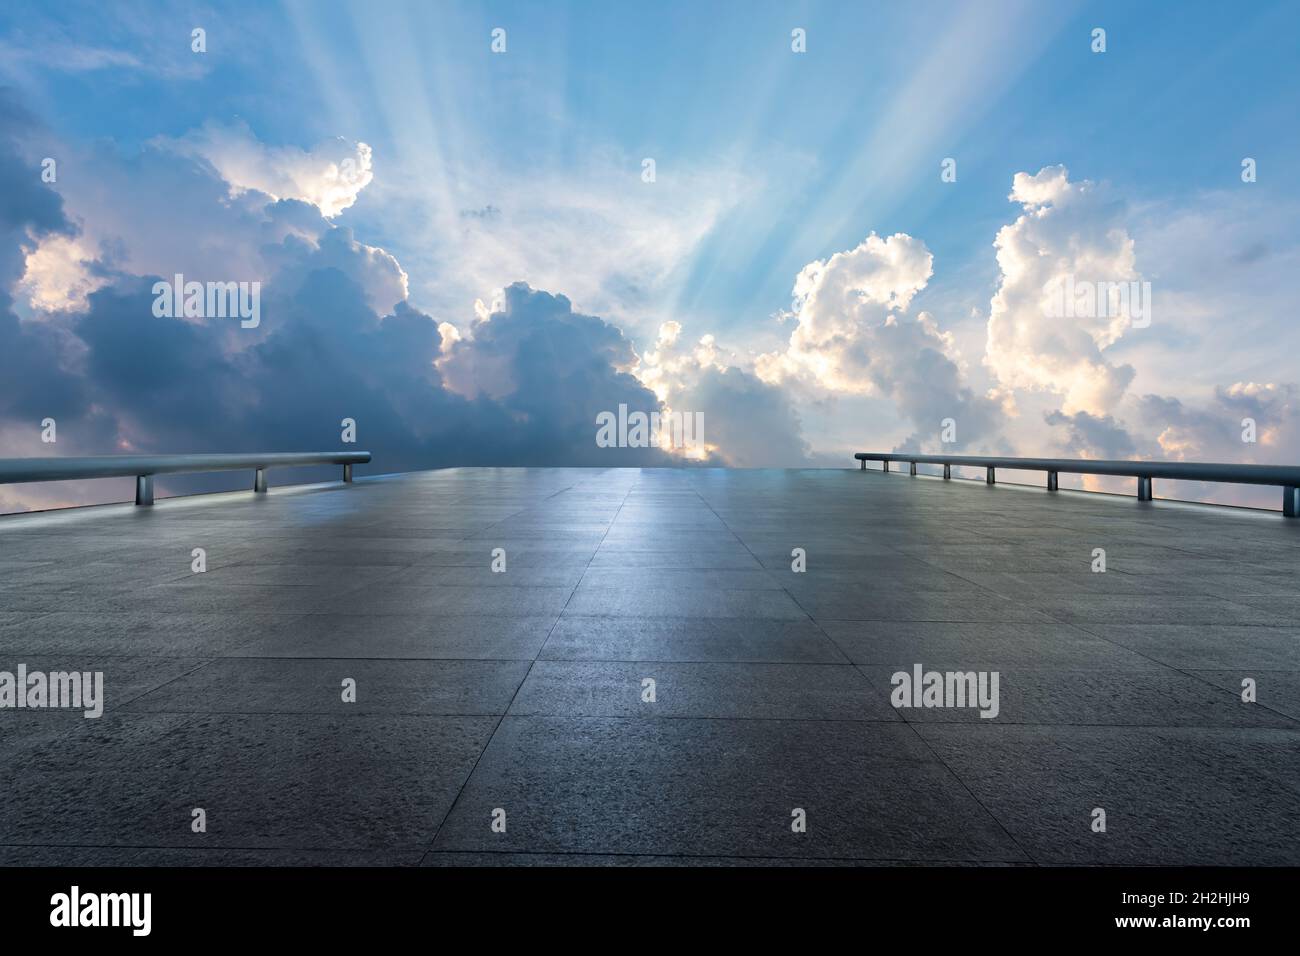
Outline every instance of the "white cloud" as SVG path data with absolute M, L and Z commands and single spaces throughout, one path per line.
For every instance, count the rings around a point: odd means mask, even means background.
M 1134 244 L 1126 228 L 1123 205 L 1107 200 L 1102 189 L 1087 180 L 1071 184 L 1064 166 L 1050 166 L 1033 175 L 1016 173 L 1009 199 L 1024 206 L 1021 216 L 1000 230 L 994 243 L 1002 278 L 991 302 L 984 363 L 1003 388 L 1043 389 L 1062 395 L 1065 414 L 1083 411 L 1095 416 L 1105 415 L 1116 406 L 1134 375 L 1131 366 L 1113 364 L 1104 353 L 1132 324 L 1132 309 L 1098 310 L 1117 314 L 1062 318 L 1052 314 L 1051 290 L 1071 281 L 1078 283 L 1116 282 L 1140 279 L 1135 263 Z
M 1237 382 L 1216 388 L 1209 401 L 1188 403 L 1170 397 L 1147 395 L 1138 402 L 1134 416 L 1155 439 L 1159 457 L 1185 461 L 1208 460 L 1230 462 L 1288 462 L 1295 448 L 1300 447 L 1300 388 L 1293 384 Z M 1254 422 L 1256 442 L 1243 441 L 1246 419 Z
M 159 143 L 182 154 L 201 158 L 210 164 L 229 185 L 233 196 L 253 189 L 276 199 L 296 199 L 316 205 L 325 217 L 335 217 L 354 204 L 359 194 L 373 179 L 371 147 L 336 136 L 307 151 L 295 146 L 269 146 L 259 141 L 246 124 L 242 122 L 226 126 L 210 122 L 178 139 L 162 139 Z
M 901 233 L 883 239 L 873 233 L 856 248 L 804 266 L 794 281 L 792 313 L 797 323 L 785 351 L 759 357 L 758 372 L 765 381 L 776 382 L 791 378 L 802 379 L 831 391 L 871 394 L 890 373 L 877 365 L 877 341 L 886 325 L 898 323 L 898 314 L 906 310 L 916 292 L 923 288 L 932 274 L 932 256 L 923 242 Z
M 927 311 L 910 316 L 906 313 L 915 295 L 924 289 L 932 273 L 932 256 L 923 241 L 901 233 L 883 239 L 873 233 L 854 249 L 806 265 L 796 278 L 791 316 L 797 323 L 784 350 L 759 355 L 756 365 L 758 376 L 767 383 L 795 384 L 814 396 L 825 393 L 887 397 L 917 431 L 907 442 L 912 445 L 936 441 L 944 418 L 954 418 L 963 443 L 987 439 L 996 431 L 997 408 L 992 401 L 974 393 L 966 383 L 954 341 Z
M 924 242 L 903 233 L 868 237 L 856 247 L 807 264 L 794 278 L 788 341 L 755 356 L 755 340 L 724 343 L 672 307 L 700 244 L 748 183 L 722 169 L 699 173 L 660 164 L 658 183 L 641 183 L 638 165 L 606 162 L 607 156 L 578 169 L 508 177 L 492 167 L 468 178 L 449 176 L 453 199 L 428 218 L 437 240 L 422 247 L 417 281 L 490 299 L 475 309 L 483 328 L 439 322 L 443 384 L 463 396 L 511 404 L 511 415 L 533 413 L 518 397 L 553 386 L 550 335 L 599 331 L 601 366 L 634 373 L 669 410 L 706 413 L 706 440 L 722 460 L 735 465 L 798 465 L 811 460 L 803 418 L 830 413 L 837 400 L 843 432 L 813 425 L 831 444 L 892 441 L 903 447 L 934 446 L 942 418 L 956 419 L 960 451 L 993 451 L 1013 427 L 1018 452 L 1042 455 L 1056 443 L 1067 455 L 1275 461 L 1300 445 L 1300 403 L 1281 354 L 1267 368 L 1215 372 L 1221 357 L 1194 348 L 1197 383 L 1143 382 L 1141 399 L 1120 356 L 1133 360 L 1161 347 L 1162 313 L 1139 335 L 1129 315 L 1064 320 L 1048 317 L 1043 290 L 1061 276 L 1110 281 L 1139 278 L 1134 236 L 1162 235 L 1130 228 L 1133 214 L 1089 181 L 1072 182 L 1063 166 L 1014 176 L 1010 197 L 1019 211 L 995 242 L 1001 277 L 988 314 L 985 363 L 1004 405 L 972 389 L 953 335 L 928 311 L 913 311 L 933 279 L 933 258 Z M 369 148 L 336 140 L 311 150 L 263 146 L 246 127 L 206 127 L 128 158 L 95 154 L 99 176 L 59 184 L 79 236 L 50 236 L 28 251 L 20 289 L 38 312 L 78 311 L 109 272 L 262 278 L 287 294 L 320 271 L 336 270 L 356 282 L 377 315 L 408 297 L 407 276 L 394 254 L 356 241 L 351 230 L 321 218 L 349 207 L 371 177 Z M 1261 237 L 1245 227 L 1235 236 L 1221 229 L 1235 206 L 1191 218 L 1202 261 L 1158 277 L 1194 306 L 1203 336 L 1224 320 L 1201 294 L 1218 281 L 1220 298 L 1228 301 L 1241 280 L 1225 281 L 1215 263 L 1234 263 L 1241 277 L 1289 275 L 1296 251 L 1283 227 Z M 626 338 L 566 302 L 546 335 L 501 303 L 504 288 L 524 278 L 573 293 L 575 302 L 594 303 L 622 327 L 643 328 L 649 347 L 638 357 Z M 1259 421 L 1259 444 L 1240 443 L 1240 419 L 1248 415 Z M 350 157 L 364 176 L 340 186 L 341 163 Z M 1004 413 L 1016 398 L 1031 412 L 1012 425 Z M 402 214 L 421 217 L 434 197 L 424 196 Z M 1172 250 L 1184 228 L 1170 226 L 1162 237 Z M 1238 303 L 1241 311 L 1261 312 L 1258 295 Z M 1266 290 L 1280 298 L 1286 284 L 1275 280 Z M 398 222 L 384 234 L 411 236 Z M 177 163 L 177 152 L 201 161 Z
M 674 319 L 661 324 L 654 347 L 640 355 L 634 372 L 641 381 L 654 390 L 661 401 L 671 402 L 675 395 L 679 395 L 705 368 L 714 367 L 720 370 L 728 366 L 720 361 L 714 334 L 705 334 L 693 343 L 682 337 L 683 326 Z
M 95 177 L 68 177 L 57 185 L 65 209 L 80 231 L 76 238 L 47 237 L 29 253 L 22 292 L 35 310 L 84 310 L 86 295 L 100 284 L 99 274 L 110 270 L 137 275 L 170 277 L 177 273 L 201 281 L 268 281 L 277 276 L 289 282 L 310 263 L 313 268 L 334 267 L 359 283 L 374 311 L 383 315 L 408 296 L 408 278 L 395 257 L 384 249 L 357 241 L 351 229 L 323 218 L 323 209 L 304 198 L 276 198 L 259 189 L 240 188 L 224 178 L 216 166 L 197 154 L 182 149 L 180 161 L 175 144 L 207 135 L 201 130 L 180 140 L 156 141 L 136 155 L 125 157 L 102 143 L 83 154 L 69 153 L 75 166 L 97 169 Z M 318 254 L 310 259 L 302 254 L 304 245 Z M 255 142 L 248 155 L 258 155 L 263 148 Z
M 808 463 L 809 449 L 790 393 L 778 385 L 763 381 L 751 371 L 738 366 L 736 354 L 720 345 L 711 332 L 691 340 L 678 321 L 670 320 L 661 325 L 654 347 L 643 355 L 634 371 L 639 380 L 650 387 L 667 411 L 686 415 L 703 414 L 703 446 L 723 463 L 736 467 L 791 467 Z
M 104 285 L 106 280 L 94 272 L 93 266 L 98 254 L 81 237 L 52 234 L 42 239 L 26 256 L 24 273 L 19 284 L 19 293 L 26 296 L 31 309 L 43 312 L 81 312 L 87 308 L 87 295 Z

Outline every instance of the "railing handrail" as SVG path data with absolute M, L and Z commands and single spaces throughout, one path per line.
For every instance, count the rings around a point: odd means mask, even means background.
M 1275 485 L 1300 485 L 1300 466 L 1191 462 L 1129 461 L 1076 459 L 1017 458 L 989 456 L 952 456 L 890 453 L 855 453 L 857 460 L 914 462 L 924 464 L 944 464 L 1065 473 L 1085 474 Z
M 986 482 L 994 485 L 996 469 L 1044 471 L 1048 474 L 1048 490 L 1057 491 L 1057 474 L 1062 473 L 1133 477 L 1138 479 L 1138 500 L 1152 501 L 1152 479 L 1182 480 L 1281 486 L 1284 490 L 1283 513 L 1289 517 L 1300 517 L 1300 466 L 1196 462 L 1134 461 L 1003 457 L 999 456 L 937 455 L 900 453 L 877 453 L 861 452 L 853 454 L 865 470 L 867 461 L 881 461 L 887 471 L 889 462 L 909 462 L 913 475 L 917 464 L 944 465 L 944 478 L 949 478 L 951 465 L 987 468 Z
M 140 456 L 133 455 L 53 458 L 18 458 L 0 459 L 0 483 L 15 483 L 199 472 L 205 472 L 330 464 L 339 465 L 368 463 L 372 458 L 370 452 L 321 452 L 315 453 L 211 454 Z
M 193 473 L 250 469 L 255 471 L 253 490 L 261 494 L 267 490 L 266 469 L 273 467 L 290 467 L 320 465 L 343 465 L 343 482 L 352 482 L 352 465 L 368 463 L 371 459 L 369 451 L 353 452 L 266 453 L 260 454 L 203 454 L 148 456 L 129 455 L 85 457 L 0 459 L 0 483 L 19 483 L 121 477 L 136 477 L 136 505 L 153 505 L 153 476 L 161 474 Z

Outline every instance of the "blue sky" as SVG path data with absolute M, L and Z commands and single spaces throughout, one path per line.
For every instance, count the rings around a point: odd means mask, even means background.
M 1294 299 L 1296 177 L 1299 9 L 1294 4 L 1128 3 L 301 3 L 7 5 L 0 15 L 0 85 L 32 121 L 20 139 L 23 156 L 66 155 L 57 189 L 86 261 L 116 275 L 168 275 L 161 249 L 208 194 L 159 158 L 213 167 L 233 194 L 318 202 L 304 168 L 366 143 L 373 177 L 323 222 L 389 257 L 406 276 L 405 304 L 458 338 L 467 355 L 445 364 L 440 383 L 469 399 L 504 395 L 472 357 L 475 325 L 515 281 L 560 296 L 619 330 L 640 366 L 619 365 L 670 403 L 710 394 L 699 369 L 718 374 L 738 406 L 712 410 L 721 429 L 745 402 L 788 405 L 799 422 L 795 461 L 770 462 L 736 450 L 731 464 L 828 463 L 855 447 L 921 445 L 932 438 L 931 401 L 915 394 L 929 375 L 952 385 L 944 401 L 976 423 L 970 439 L 1015 452 L 1294 459 L 1293 370 L 1283 357 L 1300 336 L 1283 311 Z M 1049 202 L 1079 232 L 1006 238 L 1039 242 L 1042 258 L 1097 243 L 1070 268 L 1106 261 L 1117 279 L 1148 279 L 1166 306 L 1150 330 L 1089 328 L 1081 346 L 1060 349 L 1007 299 L 1001 344 L 990 345 L 998 289 L 1012 284 L 994 246 L 1000 230 L 1042 206 L 1009 200 L 1015 178 L 1061 165 L 1069 171 Z M 844 334 L 824 288 L 792 303 L 801 270 L 859 248 L 871 234 L 907 237 L 906 252 L 929 273 L 909 286 L 902 309 L 893 287 Z M 273 281 L 250 236 L 215 222 L 200 267 Z M 1241 448 L 1222 440 L 1248 392 L 1274 428 L 1266 447 Z M 161 212 L 133 221 L 90 183 L 99 174 L 121 195 L 139 189 Z M 885 259 L 899 266 L 898 246 L 863 249 L 843 281 L 865 283 Z M 890 314 L 922 326 L 908 342 L 882 338 Z M 303 187 L 298 192 L 242 165 L 261 157 Z M 881 367 L 934 353 L 942 360 L 896 376 Z M 685 362 L 685 345 L 707 336 L 708 363 Z M 15 311 L 29 327 L 40 310 L 16 290 Z M 158 430 L 139 425 L 127 443 L 160 441 Z M 189 50 L 193 26 L 207 30 L 207 53 Z M 26 256 L 40 243 L 29 223 L 18 231 Z M 1256 159 L 1258 182 L 1241 183 L 1242 157 Z M 957 182 L 939 180 L 943 158 L 957 159 Z M 806 30 L 807 53 L 791 52 L 791 29 Z M 490 32 L 506 29 L 507 52 L 492 54 Z M 1093 28 L 1106 29 L 1106 52 L 1091 50 Z M 656 348 L 664 323 L 677 323 L 668 346 Z M 656 181 L 641 180 L 644 158 L 655 159 Z M 380 317 L 395 303 L 370 301 Z
M 790 278 L 805 262 L 855 244 L 865 229 L 923 233 L 936 255 L 954 264 L 987 259 L 988 236 L 1006 217 L 1005 194 L 1013 172 L 1058 162 L 1143 196 L 1174 195 L 1236 181 L 1239 156 L 1255 155 L 1265 167 L 1284 167 L 1297 148 L 1297 11 L 1293 4 L 1148 3 L 932 4 L 656 4 L 228 3 L 216 7 L 145 4 L 110 19 L 100 4 L 9 4 L 2 22 L 7 40 L 56 34 L 95 48 L 121 43 L 147 63 L 152 51 L 201 22 L 212 40 L 204 72 L 182 83 L 146 69 L 71 72 L 30 67 L 41 116 L 70 137 L 108 139 L 126 152 L 159 135 L 178 136 L 208 120 L 244 119 L 264 142 L 308 145 L 338 135 L 372 144 L 380 171 L 393 158 L 431 165 L 444 153 L 468 160 L 488 152 L 511 174 L 579 165 L 592 150 L 620 150 L 633 164 L 654 155 L 666 177 L 675 163 L 731 162 L 766 178 L 764 194 L 721 225 L 703 246 L 685 284 L 688 303 L 724 323 L 748 321 L 737 306 L 770 311 L 788 297 Z M 934 169 L 948 155 L 959 159 L 961 189 L 942 189 Z M 351 219 L 384 234 L 383 212 L 361 200 Z M 508 29 L 508 56 L 486 56 L 492 27 Z M 788 31 L 796 24 L 809 31 L 809 54 L 791 55 Z M 1109 31 L 1106 55 L 1090 52 L 1090 30 L 1100 24 Z M 904 136 L 912 140 L 886 158 L 871 151 Z

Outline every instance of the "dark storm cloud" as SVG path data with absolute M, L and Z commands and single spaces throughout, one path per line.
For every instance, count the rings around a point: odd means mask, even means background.
M 1070 416 L 1056 409 L 1043 415 L 1047 424 L 1066 429 L 1066 437 L 1060 444 L 1063 452 L 1072 457 L 1082 457 L 1098 459 L 1130 459 L 1137 455 L 1136 443 L 1123 424 L 1109 415 L 1097 416 L 1081 411 Z
M 621 371 L 637 360 L 631 343 L 618 328 L 596 317 L 575 312 L 568 299 L 516 283 L 505 289 L 500 309 L 472 326 L 472 340 L 457 342 L 443 365 L 460 390 L 492 396 L 514 423 L 528 426 L 528 442 L 516 451 L 522 463 L 591 465 L 608 464 L 666 464 L 670 459 L 658 449 L 609 449 L 595 446 L 596 415 L 604 411 L 616 412 L 620 404 L 648 413 L 661 407 L 655 395 L 630 373 Z
M 658 448 L 601 448 L 596 445 L 597 414 L 624 406 L 648 412 L 661 408 L 654 394 L 627 371 L 638 361 L 631 342 L 612 324 L 574 310 L 568 299 L 516 283 L 505 290 L 497 311 L 474 322 L 465 337 L 444 345 L 438 322 L 405 301 L 405 277 L 393 256 L 355 240 L 350 229 L 330 223 L 310 204 L 247 193 L 229 201 L 213 169 L 200 162 L 150 148 L 104 172 L 106 195 L 140 187 L 131 171 L 144 163 L 157 173 L 149 182 L 174 195 L 145 201 L 141 214 L 173 237 L 178 272 L 199 281 L 261 280 L 261 324 L 243 330 L 236 319 L 156 317 L 154 282 L 171 280 L 168 241 L 150 232 L 147 253 L 165 275 L 133 274 L 130 249 L 89 264 L 103 284 L 87 295 L 85 310 L 18 316 L 12 296 L 29 251 L 46 235 L 78 235 L 55 188 L 41 182 L 39 165 L 25 155 L 35 126 L 9 97 L 0 96 L 0 279 L 0 429 L 35 436 L 45 415 L 59 420 L 58 446 L 22 444 L 7 454 L 186 453 L 339 448 L 342 418 L 356 419 L 358 444 L 374 453 L 373 472 L 461 465 L 656 465 L 676 461 Z M 209 480 L 177 478 L 165 483 L 171 490 L 196 490 L 235 481 L 227 476 Z M 134 207 L 119 194 L 108 212 L 113 223 Z
M 40 163 L 24 153 L 20 138 L 40 129 L 31 116 L 21 109 L 10 90 L 0 88 L 0 384 L 0 424 L 14 419 L 36 427 L 45 416 L 81 417 L 89 413 L 87 395 L 79 379 L 63 370 L 61 356 L 71 343 L 68 335 L 56 326 L 20 323 L 9 289 L 23 273 L 25 250 L 45 236 L 54 234 L 73 235 L 77 231 L 63 211 L 61 197 L 42 180 Z
M 10 273 L 12 249 L 11 240 L 16 234 L 38 236 L 54 232 L 72 234 L 74 229 L 64 213 L 60 196 L 42 181 L 40 161 L 24 154 L 19 138 L 29 136 L 40 128 L 33 117 L 18 105 L 12 90 L 0 87 L 0 184 L 0 231 L 6 240 L 0 254 L 6 257 L 0 263 L 6 270 L 0 277 L 7 281 L 13 278 Z
M 788 467 L 809 461 L 809 447 L 802 435 L 801 422 L 785 391 L 735 367 L 723 369 L 708 367 L 675 401 L 674 411 L 703 414 L 703 441 L 722 450 L 721 457 L 727 465 L 738 467 Z
M 500 368 L 512 385 L 502 397 L 462 396 L 446 388 L 435 362 L 441 351 L 441 335 L 433 319 L 403 303 L 382 319 L 369 310 L 360 287 L 340 270 L 329 266 L 294 277 L 298 288 L 287 296 L 272 288 L 264 300 L 260 342 L 231 352 L 229 339 L 246 333 L 233 322 L 189 322 L 152 315 L 151 279 L 118 282 L 89 296 L 90 310 L 74 326 L 87 351 L 84 360 L 87 381 L 137 448 L 193 452 L 337 447 L 342 418 L 356 419 L 360 444 L 375 453 L 375 465 L 385 470 L 472 464 L 618 464 L 663 461 L 656 450 L 598 449 L 594 442 L 596 412 L 623 402 L 649 409 L 657 407 L 653 394 L 609 363 L 628 346 L 618 330 L 598 319 L 573 313 L 566 300 L 517 285 L 507 291 L 507 310 L 476 326 L 476 340 L 459 343 L 455 354 Z
M 348 229 L 332 225 L 307 203 L 266 201 L 257 253 L 273 272 L 262 288 L 262 324 L 247 330 L 227 318 L 189 320 L 154 316 L 154 282 L 171 276 L 137 276 L 96 264 L 106 284 L 89 295 L 85 312 L 20 320 L 8 292 L 0 292 L 0 423 L 33 429 L 47 414 L 59 420 L 61 454 L 197 452 L 317 449 L 339 446 L 342 418 L 357 420 L 359 444 L 375 453 L 375 469 L 388 471 L 449 465 L 652 464 L 668 462 L 659 449 L 606 449 L 595 446 L 596 414 L 623 404 L 649 411 L 659 408 L 654 394 L 620 368 L 636 360 L 631 344 L 618 329 L 598 318 L 574 312 L 568 300 L 517 284 L 506 290 L 502 310 L 474 326 L 472 339 L 457 342 L 447 361 L 491 375 L 493 392 L 449 390 L 436 363 L 443 351 L 437 322 L 401 300 L 401 270 L 391 256 L 356 241 Z M 7 290 L 22 273 L 24 256 L 44 234 L 76 234 L 57 195 L 19 152 L 18 137 L 30 123 L 9 100 L 0 100 L 5 127 L 0 139 L 0 169 L 8 181 L 0 207 L 0 256 Z M 220 191 L 202 165 L 192 164 L 169 180 L 209 200 Z M 372 303 L 387 296 L 398 301 L 386 315 L 377 314 Z

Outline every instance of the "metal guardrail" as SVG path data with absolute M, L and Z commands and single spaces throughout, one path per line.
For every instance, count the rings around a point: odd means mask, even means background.
M 1137 500 L 1152 501 L 1152 483 L 1155 478 L 1245 484 L 1271 485 L 1283 487 L 1283 514 L 1287 517 L 1300 517 L 1300 466 L 1181 462 L 1123 461 L 897 454 L 893 453 L 856 453 L 854 457 L 865 471 L 867 461 L 880 461 L 887 473 L 890 462 L 909 462 L 911 475 L 916 475 L 916 464 L 943 465 L 943 479 L 950 479 L 952 465 L 986 468 L 986 484 L 994 485 L 996 469 L 1043 471 L 1047 472 L 1047 491 L 1058 491 L 1058 474 L 1063 473 L 1134 477 L 1138 479 Z
M 352 482 L 352 465 L 370 462 L 370 452 L 332 452 L 328 453 L 281 453 L 245 455 L 235 454 L 206 454 L 159 456 L 121 456 L 0 459 L 0 484 L 134 476 L 136 480 L 136 506 L 153 505 L 153 477 L 158 474 L 195 473 L 250 469 L 255 470 L 253 490 L 258 493 L 267 492 L 266 469 L 273 467 L 292 467 L 328 464 L 343 465 L 343 482 Z

